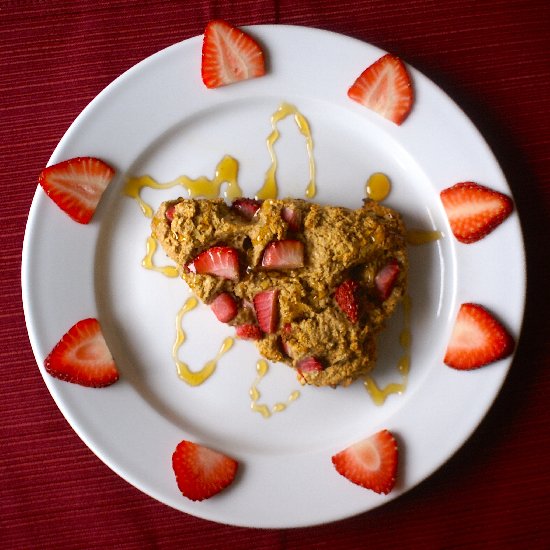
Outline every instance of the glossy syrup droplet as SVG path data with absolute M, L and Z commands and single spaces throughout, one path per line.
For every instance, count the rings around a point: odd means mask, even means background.
M 387 198 L 391 190 L 391 184 L 390 180 L 386 174 L 378 172 L 371 175 L 367 181 L 365 187 L 366 196 L 370 199 L 378 202 Z

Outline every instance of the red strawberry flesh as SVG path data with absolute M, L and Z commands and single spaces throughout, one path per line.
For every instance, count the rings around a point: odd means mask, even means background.
M 499 192 L 473 182 L 462 182 L 442 191 L 440 195 L 442 203 L 448 217 L 452 232 L 459 241 L 466 244 L 470 244 L 480 240 L 491 232 L 509 216 L 513 209 L 513 203 L 510 197 Z
M 310 356 L 302 359 L 298 361 L 296 365 L 296 369 L 301 373 L 313 373 L 323 371 L 324 367 L 320 361 L 316 357 Z
M 281 211 L 281 216 L 286 223 L 287 223 L 290 230 L 296 232 L 300 230 L 301 226 L 301 215 L 300 211 L 289 207 L 284 207 Z
M 49 197 L 65 212 L 74 220 L 83 224 L 89 223 L 106 188 L 114 176 L 115 170 L 101 160 L 93 157 L 76 157 L 45 168 L 39 176 L 39 182 Z
M 204 34 L 202 52 L 201 74 L 204 84 L 209 88 L 213 88 L 252 78 L 263 76 L 265 72 L 265 62 L 262 49 L 250 35 L 222 20 L 213 20 L 208 23 Z
M 210 306 L 219 321 L 223 323 L 227 323 L 234 319 L 238 312 L 238 305 L 233 295 L 228 292 L 225 292 L 218 295 L 212 302 Z
M 278 289 L 272 289 L 257 293 L 253 298 L 254 307 L 258 323 L 262 331 L 266 333 L 272 333 L 276 332 L 279 317 L 278 304 L 278 297 L 279 293 Z
M 302 242 L 294 239 L 284 239 L 286 240 L 273 241 L 268 244 L 264 250 L 262 258 L 262 267 L 269 269 L 285 270 L 286 269 L 296 269 L 304 266 L 304 246 Z
M 238 467 L 238 462 L 230 457 L 194 442 L 183 440 L 177 446 L 172 457 L 172 464 L 178 487 L 183 495 L 193 501 L 201 501 L 215 495 L 230 485 L 234 480 Z
M 46 370 L 50 375 L 65 381 L 89 387 L 104 387 L 112 384 L 118 380 L 118 371 L 101 330 L 99 322 L 94 317 L 78 321 L 61 339 L 46 358 L 44 364 Z
M 232 201 L 232 209 L 235 211 L 245 219 L 251 221 L 261 206 L 263 201 L 254 199 L 246 198 L 240 198 Z
M 353 483 L 381 494 L 387 494 L 392 490 L 395 484 L 398 462 L 398 450 L 396 440 L 388 430 L 383 430 L 367 438 L 351 445 L 331 458 L 337 471 Z
M 400 272 L 400 267 L 396 260 L 392 260 L 381 269 L 375 276 L 375 286 L 379 296 L 382 301 L 386 300 L 390 295 L 394 287 Z
M 374 111 L 398 125 L 404 121 L 412 108 L 414 98 L 411 80 L 404 64 L 399 58 L 391 54 L 386 54 L 371 65 L 360 75 L 348 91 L 348 97 Z
M 463 303 L 459 309 L 444 359 L 445 364 L 459 370 L 469 370 L 478 368 L 509 356 L 514 348 L 513 338 L 500 322 L 483 306 L 473 303 Z
M 263 335 L 262 331 L 258 325 L 251 324 L 247 324 L 239 325 L 235 327 L 236 331 L 236 336 L 242 339 L 251 340 L 257 340 L 262 339 Z
M 342 311 L 352 323 L 356 323 L 358 321 L 359 313 L 359 307 L 358 296 L 359 286 L 358 282 L 351 279 L 349 279 L 340 284 L 336 290 L 334 296 L 335 300 Z
M 232 247 L 220 246 L 214 246 L 202 252 L 189 263 L 186 267 L 192 272 L 198 274 L 209 274 L 224 279 L 229 279 L 235 281 L 239 279 L 239 258 L 238 251 Z

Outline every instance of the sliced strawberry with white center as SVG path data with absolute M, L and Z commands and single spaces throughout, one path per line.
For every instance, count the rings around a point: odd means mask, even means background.
M 299 268 L 304 266 L 304 244 L 300 241 L 292 239 L 284 239 L 286 240 L 273 241 L 268 244 L 264 250 L 262 258 L 262 267 L 269 269 L 277 269 L 282 270 Z
M 248 323 L 247 324 L 239 325 L 235 327 L 236 332 L 236 336 L 242 339 L 249 340 L 259 340 L 263 337 L 263 333 L 259 326 L 254 324 Z
M 413 92 L 411 80 L 404 64 L 399 58 L 391 54 L 386 54 L 371 65 L 360 75 L 348 91 L 348 96 L 352 99 L 399 125 L 403 122 L 408 115 L 413 105 Z
M 299 360 L 296 365 L 296 369 L 301 373 L 312 373 L 319 372 L 324 370 L 324 366 L 317 358 L 313 356 L 309 356 Z
M 230 485 L 234 480 L 238 467 L 238 461 L 223 454 L 191 441 L 183 440 L 177 446 L 172 457 L 172 464 L 178 487 L 183 495 L 193 501 L 201 501 L 215 495 Z
M 512 353 L 514 346 L 513 338 L 504 327 L 492 314 L 479 304 L 471 303 L 464 303 L 460 307 L 446 352 L 444 362 L 450 367 L 460 370 L 469 370 L 478 368 L 508 356 Z
M 94 317 L 78 321 L 61 339 L 46 358 L 44 364 L 46 370 L 50 375 L 65 381 L 89 387 L 102 387 L 110 385 L 117 381 L 119 377 L 117 369 L 101 330 L 99 322 Z
M 89 223 L 95 211 L 103 193 L 115 174 L 114 169 L 99 159 L 90 157 L 76 157 L 45 168 L 39 176 L 39 182 L 49 197 L 74 220 L 83 224 Z
M 222 20 L 215 20 L 209 22 L 205 30 L 203 41 L 201 72 L 204 84 L 209 88 L 213 88 L 252 78 L 263 76 L 265 72 L 265 62 L 262 49 L 253 38 L 241 30 Z
M 246 198 L 240 198 L 232 201 L 232 209 L 234 210 L 246 220 L 251 221 L 261 206 L 263 201 L 254 199 Z
M 254 307 L 259 326 L 264 333 L 272 333 L 276 332 L 279 316 L 278 300 L 279 290 L 277 289 L 270 289 L 256 294 L 253 299 Z
M 337 471 L 353 483 L 381 494 L 387 494 L 392 490 L 395 484 L 398 462 L 398 449 L 396 441 L 391 433 L 387 430 L 383 430 L 348 447 L 332 457 L 332 461 Z
M 202 252 L 189 263 L 186 266 L 189 271 L 198 274 L 209 274 L 221 278 L 235 281 L 239 279 L 239 258 L 238 251 L 232 247 L 222 246 L 214 246 Z
M 228 292 L 225 292 L 218 295 L 212 302 L 210 306 L 219 321 L 223 323 L 227 323 L 234 319 L 238 312 L 238 305 L 233 295 Z
M 400 268 L 398 263 L 396 260 L 392 260 L 377 272 L 375 279 L 375 286 L 379 296 L 382 301 L 386 300 L 392 292 L 400 272 Z
M 481 239 L 491 232 L 509 216 L 513 209 L 513 203 L 510 197 L 499 192 L 473 182 L 462 182 L 444 190 L 440 194 L 441 200 L 449 220 L 452 232 L 459 241 L 467 244 L 475 242 Z
M 352 323 L 356 323 L 358 321 L 359 313 L 359 300 L 358 298 L 359 286 L 358 282 L 351 279 L 349 279 L 340 284 L 336 290 L 334 296 L 335 300 L 340 308 Z

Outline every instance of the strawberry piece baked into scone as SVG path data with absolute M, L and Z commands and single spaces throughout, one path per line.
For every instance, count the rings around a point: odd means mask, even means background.
M 374 368 L 376 358 L 376 337 L 406 291 L 408 266 L 404 225 L 398 212 L 368 199 L 362 207 L 355 210 L 340 207 L 322 206 L 299 199 L 269 200 L 238 199 L 230 206 L 223 200 L 178 199 L 161 204 L 152 222 L 152 232 L 170 258 L 178 265 L 181 275 L 198 298 L 211 307 L 216 318 L 235 327 L 237 337 L 255 341 L 261 354 L 269 360 L 286 363 L 296 370 L 298 379 L 303 383 L 324 386 L 348 385 Z

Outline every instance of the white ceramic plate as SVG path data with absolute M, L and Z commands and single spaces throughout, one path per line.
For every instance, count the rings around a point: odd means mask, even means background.
M 346 91 L 362 70 L 385 52 L 345 36 L 309 28 L 259 25 L 248 29 L 263 45 L 270 61 L 266 77 L 208 91 L 200 80 L 201 37 L 192 38 L 153 55 L 117 79 L 82 112 L 57 147 L 49 163 L 77 156 L 96 156 L 115 166 L 117 174 L 88 227 L 73 222 L 38 189 L 31 208 L 23 250 L 22 280 L 25 314 L 33 350 L 49 391 L 70 424 L 95 454 L 127 481 L 167 505 L 202 518 L 241 526 L 266 527 L 306 526 L 340 519 L 375 508 L 414 487 L 447 460 L 472 433 L 491 405 L 509 369 L 511 358 L 473 372 L 456 372 L 441 362 L 459 304 L 472 300 L 492 309 L 518 339 L 523 315 L 525 286 L 524 253 L 519 221 L 515 213 L 492 234 L 474 245 L 461 245 L 451 235 L 438 192 L 459 181 L 474 180 L 506 193 L 511 192 L 489 148 L 465 115 L 433 83 L 411 68 L 416 96 L 413 112 L 400 128 L 348 99 Z M 178 378 L 171 354 L 177 312 L 190 293 L 183 282 L 140 267 L 150 223 L 122 190 L 127 177 L 149 174 L 162 183 L 183 175 L 212 177 L 218 161 L 228 153 L 240 162 L 239 182 L 246 197 L 258 191 L 270 162 L 266 146 L 271 116 L 284 101 L 295 105 L 310 123 L 313 136 L 319 203 L 358 207 L 364 195 L 364 183 L 372 172 L 385 172 L 394 184 L 386 203 L 401 211 L 410 227 L 441 230 L 444 237 L 436 243 L 411 247 L 412 349 L 408 390 L 389 397 L 383 406 L 375 405 L 360 382 L 347 389 L 300 388 L 289 368 L 274 364 L 260 383 L 261 402 L 273 406 L 298 389 L 301 396 L 284 410 L 266 419 L 250 408 L 249 390 L 256 377 L 257 352 L 251 343 L 239 341 L 220 359 L 215 374 L 201 386 L 191 388 Z M 106 389 L 88 389 L 53 379 L 42 368 L 44 358 L 66 330 L 78 320 L 98 316 L 121 373 L 121 381 Z M 349 444 L 386 427 L 399 439 L 401 454 L 398 483 L 391 495 L 382 496 L 353 485 L 334 471 L 330 457 Z M 178 442 L 186 437 L 238 458 L 242 468 L 232 487 L 209 500 L 194 504 L 180 495 L 171 469 L 171 455 Z M 223 339 L 233 330 L 217 322 L 204 305 L 183 318 L 187 339 L 179 357 L 197 369 L 215 356 Z M 289 117 L 280 124 L 281 136 L 278 145 L 280 195 L 303 197 L 307 176 L 305 144 Z M 379 365 L 375 375 L 380 384 L 400 380 L 396 367 L 399 354 L 398 335 L 403 326 L 402 313 L 396 314 L 381 340 Z M 144 198 L 156 208 L 161 201 L 184 193 L 182 189 L 144 192 Z

